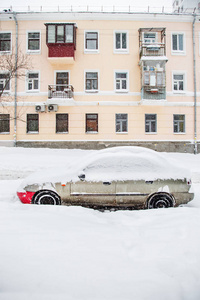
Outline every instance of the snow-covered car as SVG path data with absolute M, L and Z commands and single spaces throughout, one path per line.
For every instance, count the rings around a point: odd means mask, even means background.
M 140 147 L 115 147 L 97 151 L 87 157 L 84 162 L 80 160 L 57 169 L 49 169 L 43 172 L 38 172 L 31 175 L 25 179 L 19 188 L 17 194 L 22 203 L 42 204 L 61 205 L 59 204 L 72 205 L 78 205 L 88 207 L 109 209 L 110 208 L 122 209 L 133 208 L 153 208 L 172 207 L 187 203 L 193 199 L 194 195 L 191 190 L 191 176 L 188 170 L 176 165 L 170 161 L 163 157 L 163 155 L 152 150 Z

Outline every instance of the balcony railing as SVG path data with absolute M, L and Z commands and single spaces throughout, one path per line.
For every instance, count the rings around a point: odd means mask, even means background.
M 54 98 L 66 98 L 70 99 L 74 97 L 73 96 L 74 89 L 72 85 L 66 85 L 59 84 L 55 85 L 48 85 L 48 97 L 49 99 Z
M 151 87 L 143 86 L 141 92 L 142 100 L 162 100 L 166 99 L 166 87 Z
M 140 48 L 140 59 L 143 56 L 164 56 L 166 55 L 165 44 L 162 43 L 148 44 L 143 43 Z

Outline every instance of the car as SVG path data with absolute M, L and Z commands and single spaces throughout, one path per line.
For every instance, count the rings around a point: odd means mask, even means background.
M 100 209 L 121 209 L 162 208 L 175 207 L 189 202 L 195 197 L 192 191 L 191 176 L 188 170 L 175 164 L 164 157 L 161 153 L 143 147 L 123 146 L 104 149 L 95 151 L 84 160 L 76 161 L 70 165 L 60 167 L 56 170 L 49 169 L 42 172 L 37 172 L 31 175 L 24 180 L 18 190 L 17 194 L 22 203 L 37 204 L 62 205 L 60 204 L 81 206 Z

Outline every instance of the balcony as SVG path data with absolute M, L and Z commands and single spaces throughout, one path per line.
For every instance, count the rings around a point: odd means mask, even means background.
M 72 23 L 46 23 L 46 42 L 48 49 L 48 58 L 49 62 L 53 65 L 64 64 L 70 64 L 74 63 L 75 58 L 76 42 L 76 24 Z
M 166 99 L 166 90 L 165 75 L 165 71 L 157 71 L 156 68 L 151 67 L 152 70 L 148 70 L 143 71 L 142 76 L 142 99 L 153 100 L 157 100 Z
M 165 56 L 165 45 L 161 43 L 151 44 L 147 44 L 143 43 L 141 46 L 140 51 L 140 58 L 144 56 L 152 57 L 153 56 Z
M 64 85 L 59 84 L 55 85 L 48 85 L 48 99 L 72 99 L 73 97 L 74 89 L 72 85 Z
M 158 57 L 165 57 L 166 55 L 166 39 L 165 28 L 140 28 L 139 31 L 139 55 L 140 59 L 146 57 L 156 57 L 159 59 Z

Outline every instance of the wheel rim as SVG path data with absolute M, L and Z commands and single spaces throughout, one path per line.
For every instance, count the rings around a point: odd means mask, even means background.
M 56 201 L 54 197 L 51 195 L 45 194 L 47 195 L 44 195 L 40 197 L 39 196 L 38 203 L 38 204 L 45 205 L 56 205 Z
M 52 191 L 46 190 L 41 190 L 40 192 L 39 190 L 37 194 L 36 192 L 34 199 L 33 197 L 32 202 L 33 204 L 44 205 L 61 205 L 61 200 L 58 194 Z
M 160 208 L 167 208 L 175 206 L 173 204 L 173 199 L 168 195 L 162 194 L 160 195 L 155 195 L 150 198 L 148 202 L 148 206 L 146 206 L 150 209 L 155 208 L 155 209 Z

